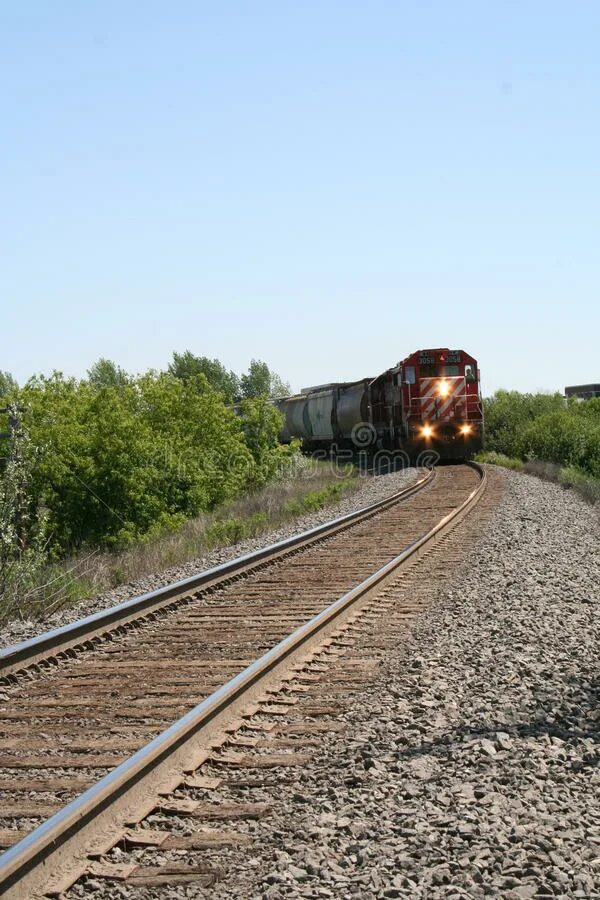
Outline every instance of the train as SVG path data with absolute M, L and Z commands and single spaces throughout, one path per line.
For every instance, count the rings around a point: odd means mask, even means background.
M 304 389 L 298 394 L 274 401 L 285 419 L 279 439 L 286 443 L 298 438 L 306 451 L 326 450 L 333 455 L 340 450 L 403 451 L 412 461 L 427 451 L 441 460 L 460 460 L 469 458 L 483 448 L 484 422 L 479 365 L 476 359 L 464 351 L 438 348 L 417 351 L 376 377 L 350 382 L 334 382 Z

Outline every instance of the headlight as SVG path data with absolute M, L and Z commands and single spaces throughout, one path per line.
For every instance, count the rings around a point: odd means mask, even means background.
M 445 381 L 440 381 L 438 390 L 440 397 L 444 398 L 448 397 L 450 390 L 450 385 Z
M 434 433 L 434 432 L 433 428 L 429 425 L 424 425 L 421 431 L 422 437 L 426 438 L 427 439 L 432 437 Z
M 464 435 L 469 435 L 472 431 L 472 426 L 469 424 L 463 424 L 460 428 L 460 433 Z

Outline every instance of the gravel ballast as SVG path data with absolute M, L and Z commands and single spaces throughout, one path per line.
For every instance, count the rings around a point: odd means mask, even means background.
M 315 756 L 302 766 L 274 770 L 270 786 L 249 789 L 237 799 L 271 803 L 272 813 L 259 821 L 237 821 L 229 827 L 252 838 L 251 845 L 217 853 L 110 851 L 110 862 L 133 858 L 150 865 L 205 861 L 223 868 L 224 879 L 208 890 L 192 884 L 135 889 L 124 883 L 85 879 L 71 889 L 68 897 L 185 898 L 381 898 L 459 898 L 600 897 L 600 615 L 600 552 L 598 512 L 568 491 L 520 473 L 492 471 L 506 486 L 499 505 L 482 528 L 476 516 L 451 538 L 469 548 L 465 559 L 447 578 L 427 579 L 427 560 L 418 571 L 424 576 L 409 581 L 409 596 L 429 602 L 392 648 L 376 639 L 385 633 L 385 614 L 352 652 L 382 659 L 376 678 L 344 697 L 343 710 L 333 720 L 347 725 L 345 733 L 331 733 L 308 749 Z M 211 803 L 231 800 L 226 788 L 210 792 Z M 336 692 L 325 676 L 320 703 Z M 170 827 L 185 830 L 186 819 L 170 816 Z M 151 815 L 148 825 L 160 828 L 161 816 Z M 399 583 L 398 596 L 407 590 Z
M 343 719 L 351 724 L 351 735 L 333 736 L 296 778 L 282 781 L 273 813 L 257 834 L 252 854 L 239 854 L 227 880 L 209 894 L 214 897 L 356 897 L 457 898 L 600 897 L 600 622 L 598 513 L 571 493 L 523 474 L 507 473 L 504 497 L 459 577 L 442 589 L 395 654 L 388 654 L 378 682 L 352 698 Z M 165 892 L 164 897 L 198 896 L 180 888 Z
M 233 545 L 214 549 L 183 564 L 120 586 L 39 620 L 15 621 L 2 627 L 0 638 L 0 646 L 7 646 L 29 639 L 44 631 L 60 627 L 134 597 L 196 574 L 204 570 L 257 550 L 381 500 L 406 487 L 420 476 L 415 468 L 408 468 L 401 471 L 375 477 L 368 475 L 360 476 L 362 483 L 353 494 L 317 511 L 292 520 L 284 526 L 272 529 L 254 538 L 244 540 Z

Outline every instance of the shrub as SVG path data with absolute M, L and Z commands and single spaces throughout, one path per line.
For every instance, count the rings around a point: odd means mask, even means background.
M 505 454 L 510 457 L 520 457 L 522 450 L 520 440 L 521 429 L 542 414 L 563 410 L 566 402 L 560 394 L 549 395 L 543 394 L 524 394 L 514 391 L 499 390 L 495 395 L 484 401 L 486 440 L 487 449 Z
M 600 398 L 582 402 L 564 399 L 561 395 L 523 394 L 515 392 L 500 391 L 485 401 L 487 451 L 477 456 L 477 460 L 514 469 L 518 469 L 575 490 L 587 501 L 593 503 L 600 503 Z
M 584 402 L 566 401 L 561 395 L 523 394 L 516 392 L 499 391 L 485 402 L 486 430 L 486 446 L 488 450 L 523 460 L 535 460 L 553 463 L 561 467 L 576 468 L 590 476 L 600 478 L 600 400 L 596 399 Z
M 114 378 L 104 365 L 103 376 L 81 382 L 58 374 L 31 379 L 18 394 L 33 443 L 40 451 L 30 485 L 32 499 L 47 508 L 52 551 L 57 557 L 86 546 L 120 547 L 178 525 L 265 483 L 276 475 L 280 461 L 296 451 L 279 445 L 277 438 L 282 416 L 266 399 L 243 401 L 241 416 L 225 403 L 224 395 L 212 387 L 202 373 L 183 379 L 169 373 L 150 372 L 137 378 Z

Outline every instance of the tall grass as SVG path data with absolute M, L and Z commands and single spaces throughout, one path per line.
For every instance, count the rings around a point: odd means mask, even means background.
M 493 451 L 484 451 L 476 455 L 476 461 L 499 466 L 533 475 L 543 480 L 561 485 L 565 488 L 572 489 L 587 502 L 593 505 L 600 504 L 600 479 L 591 477 L 574 466 L 562 467 L 555 463 L 533 459 L 525 461 Z

